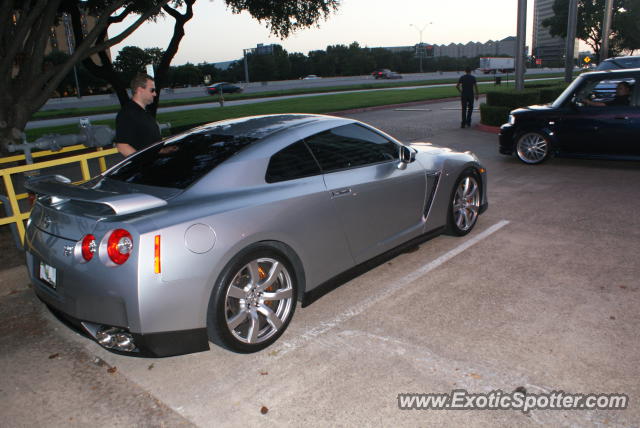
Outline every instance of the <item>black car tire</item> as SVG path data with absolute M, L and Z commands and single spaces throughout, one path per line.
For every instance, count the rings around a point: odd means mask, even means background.
M 214 286 L 209 304 L 207 316 L 207 329 L 210 341 L 230 350 L 240 353 L 250 353 L 259 351 L 271 345 L 283 334 L 292 318 L 296 308 L 298 283 L 296 272 L 288 259 L 277 249 L 267 244 L 257 244 L 247 248 L 235 256 L 224 268 Z M 273 281 L 264 291 L 259 288 L 268 283 L 271 269 L 276 268 Z
M 459 236 L 463 236 L 471 232 L 477 222 L 480 213 L 480 209 L 482 190 L 482 183 L 479 177 L 473 169 L 467 169 L 458 177 L 452 191 L 449 203 L 446 233 L 450 235 Z
M 551 144 L 548 137 L 537 131 L 528 131 L 520 133 L 516 137 L 516 141 L 514 147 L 514 152 L 517 158 L 524 163 L 531 165 L 540 164 L 549 158 L 551 151 Z

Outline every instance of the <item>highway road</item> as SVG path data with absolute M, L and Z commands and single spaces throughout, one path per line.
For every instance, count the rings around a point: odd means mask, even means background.
M 333 77 L 307 80 L 292 80 L 261 82 L 240 83 L 246 93 L 256 93 L 303 88 L 316 88 L 334 86 L 347 86 L 377 82 L 384 83 L 388 80 L 375 80 L 370 74 L 361 76 Z M 94 95 L 92 96 L 85 96 L 79 99 L 71 97 L 63 98 L 50 98 L 43 107 L 41 111 L 65 108 L 78 108 L 115 105 L 119 104 L 115 95 Z M 179 88 L 168 91 L 164 90 L 161 94 L 162 99 L 166 100 L 197 97 L 206 95 L 205 86 L 196 86 L 198 87 Z M 436 72 L 434 73 L 411 73 L 403 74 L 402 81 L 409 82 L 423 80 L 450 79 L 460 76 L 463 72 Z M 530 70 L 529 73 L 556 73 L 564 70 L 556 68 L 552 69 L 540 69 Z M 485 76 L 479 73 L 478 77 Z
M 356 77 L 346 77 L 311 80 L 305 80 L 270 82 L 266 85 L 269 89 L 262 88 L 262 92 L 269 91 L 291 89 L 314 85 L 317 87 L 326 86 L 353 85 L 363 83 L 371 83 L 372 76 L 360 76 Z M 225 102 L 225 106 L 239 105 L 302 97 L 329 95 L 340 93 L 340 91 L 331 91 L 333 92 L 305 94 L 238 100 Z M 77 123 L 80 118 L 74 117 L 32 121 L 28 123 L 26 129 L 31 129 L 64 125 Z M 219 108 L 220 106 L 215 97 L 211 103 L 166 107 L 160 108 L 158 113 L 163 113 L 196 109 L 213 108 Z M 429 80 L 440 78 L 451 78 L 461 75 L 456 72 L 440 73 L 407 74 L 403 81 Z M 163 99 L 185 97 L 197 97 L 199 92 L 204 90 L 202 86 L 197 88 L 182 88 L 171 94 L 162 94 Z M 454 86 L 450 83 L 418 86 L 395 87 L 394 90 L 412 90 L 416 89 L 443 86 Z M 105 113 L 88 116 L 91 121 L 115 119 L 116 113 Z M 97 98 L 93 100 L 86 100 L 86 104 L 82 104 L 83 100 L 73 99 L 79 105 L 69 105 L 64 108 L 77 107 L 90 107 L 95 105 L 91 103 L 105 100 Z M 260 93 L 260 87 L 250 84 L 244 92 L 249 93 Z M 389 88 L 358 90 L 349 92 L 364 92 L 389 90 Z M 543 78 L 527 79 L 527 81 L 544 80 Z M 557 68 L 544 71 L 557 72 Z M 494 84 L 490 82 L 479 82 L 479 84 Z M 93 96 L 103 98 L 108 96 Z

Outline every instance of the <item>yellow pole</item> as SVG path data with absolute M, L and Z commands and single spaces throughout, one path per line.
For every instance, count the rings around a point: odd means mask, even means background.
M 4 184 L 7 192 L 7 196 L 10 202 L 11 207 L 15 221 L 22 244 L 24 244 L 25 227 L 23 222 L 20 218 L 21 213 L 16 199 L 15 191 L 13 186 L 12 181 L 8 175 L 3 175 Z

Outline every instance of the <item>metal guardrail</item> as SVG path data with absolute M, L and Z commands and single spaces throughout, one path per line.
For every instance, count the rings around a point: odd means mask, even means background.
M 7 225 L 15 225 L 21 245 L 24 243 L 25 227 L 24 222 L 29 216 L 30 210 L 22 212 L 18 201 L 28 197 L 27 193 L 16 194 L 12 176 L 29 172 L 68 164 L 79 163 L 82 176 L 82 181 L 86 181 L 91 178 L 88 160 L 93 159 L 98 159 L 101 172 L 106 171 L 106 166 L 105 157 L 118 153 L 117 149 L 113 148 L 105 150 L 101 148 L 97 148 L 94 152 L 82 154 L 25 165 L 12 167 L 4 169 L 0 169 L 0 176 L 4 183 L 10 210 L 5 207 L 5 211 L 11 214 L 5 217 L 0 217 L 0 226 Z M 46 152 L 37 152 L 32 155 L 38 155 L 45 156 L 53 154 L 58 154 L 64 151 L 71 151 L 72 147 L 68 147 L 57 152 L 51 152 L 44 154 Z M 10 157 L 19 159 L 5 160 L 11 158 L 0 158 L 0 163 L 13 162 L 17 160 L 24 160 L 24 155 Z M 87 149 L 84 145 L 79 147 L 83 149 Z M 73 150 L 80 150 L 77 147 Z
M 0 169 L 0 176 L 4 182 L 7 194 L 0 197 L 0 205 L 4 205 L 5 217 L 0 217 L 0 226 L 10 224 L 15 241 L 23 245 L 25 232 L 24 221 L 29 215 L 30 210 L 21 213 L 19 201 L 28 198 L 28 193 L 16 193 L 12 177 L 16 174 L 27 173 L 38 170 L 79 162 L 83 179 L 81 182 L 86 181 L 91 178 L 87 160 L 97 158 L 101 172 L 106 171 L 106 164 L 105 157 L 118 152 L 115 148 L 106 149 L 102 148 L 111 144 L 116 133 L 106 125 L 92 125 L 86 118 L 80 120 L 79 133 L 64 135 L 46 135 L 31 143 L 27 143 L 26 139 L 22 144 L 10 145 L 9 152 L 15 152 L 20 151 L 24 154 L 0 158 L 0 165 L 23 161 L 27 165 Z M 89 148 L 95 148 L 94 152 L 34 163 L 34 158 L 38 158 L 83 150 Z M 158 125 L 161 131 L 172 128 L 170 122 Z M 42 151 L 32 152 L 34 148 Z

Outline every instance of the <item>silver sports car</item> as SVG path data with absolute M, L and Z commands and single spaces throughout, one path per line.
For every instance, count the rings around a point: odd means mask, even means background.
M 239 353 L 255 352 L 269 346 L 287 329 L 299 300 L 304 306 L 357 273 L 398 254 L 402 250 L 444 232 L 462 236 L 470 232 L 487 206 L 485 170 L 473 154 L 456 152 L 424 143 L 404 144 L 370 126 L 354 120 L 323 115 L 289 114 L 250 117 L 212 123 L 167 139 L 129 157 L 101 175 L 79 186 L 61 176 L 47 176 L 26 184 L 37 196 L 28 224 L 25 243 L 28 268 L 37 294 L 54 312 L 109 350 L 137 356 L 168 356 L 208 350 L 210 341 Z

